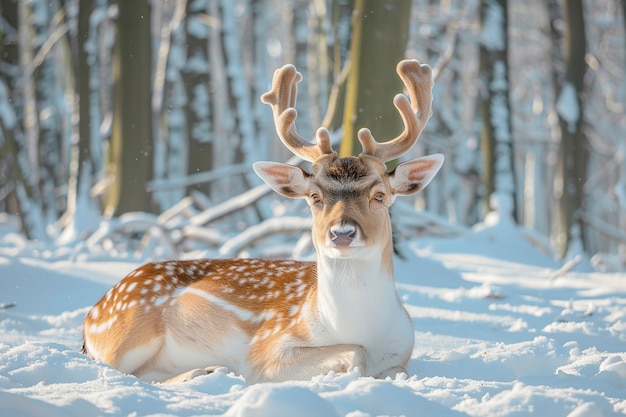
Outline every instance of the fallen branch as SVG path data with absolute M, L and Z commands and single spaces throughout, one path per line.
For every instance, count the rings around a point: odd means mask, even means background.
M 265 196 L 271 193 L 272 189 L 266 184 L 262 184 L 224 202 L 216 205 L 208 209 L 191 219 L 191 224 L 197 226 L 205 225 L 242 210 L 252 205 Z M 304 162 L 298 158 L 294 156 L 285 163 L 292 165 L 299 165 Z
M 249 227 L 243 232 L 229 240 L 220 248 L 219 252 L 222 257 L 235 257 L 246 248 L 251 246 L 260 240 L 272 235 L 280 234 L 299 233 L 309 232 L 312 227 L 312 218 L 308 217 L 275 217 L 267 220 L 257 225 Z
M 566 274 L 574 268 L 582 259 L 580 255 L 577 255 L 568 261 L 560 268 L 550 275 L 549 281 L 553 281 L 557 279 L 557 278 L 561 277 Z
M 193 185 L 215 181 L 215 180 L 230 176 L 244 173 L 249 168 L 249 164 L 238 164 L 234 165 L 230 165 L 217 169 L 209 171 L 193 174 L 187 176 L 154 180 L 147 184 L 147 189 L 150 191 L 159 191 L 177 188 L 187 187 Z
M 202 212 L 191 219 L 191 224 L 197 226 L 206 225 L 210 223 L 248 207 L 272 192 L 271 188 L 265 184 L 263 184 L 241 194 Z

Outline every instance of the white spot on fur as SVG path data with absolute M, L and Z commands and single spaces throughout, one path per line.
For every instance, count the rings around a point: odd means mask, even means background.
M 195 288 L 189 287 L 185 289 L 184 293 L 189 293 L 203 298 L 211 303 L 216 305 L 225 310 L 232 313 L 239 319 L 245 321 L 249 321 L 255 318 L 252 312 L 239 308 L 233 304 L 229 303 L 224 300 L 209 293 Z
M 89 333 L 94 334 L 98 334 L 106 331 L 112 327 L 113 323 L 118 319 L 117 315 L 111 315 L 108 320 L 105 321 L 98 324 L 95 323 L 90 325 L 88 329 Z

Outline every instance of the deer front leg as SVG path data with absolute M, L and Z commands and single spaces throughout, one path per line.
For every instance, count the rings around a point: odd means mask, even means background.
M 408 378 L 408 372 L 405 367 L 397 366 L 386 370 L 377 375 L 375 375 L 375 378 L 380 379 L 384 379 L 390 377 L 388 378 L 394 379 L 396 378 L 398 374 L 403 374 L 407 376 Z
M 227 368 L 220 366 L 209 366 L 211 367 L 193 369 L 172 377 L 162 381 L 162 383 L 187 382 L 197 377 L 207 375 L 221 369 L 227 372 Z
M 363 374 L 365 374 L 367 363 L 367 354 L 364 348 L 358 345 L 348 344 L 333 345 L 316 347 L 293 347 L 282 350 L 271 358 L 264 358 L 263 363 L 259 365 L 260 370 L 257 375 L 258 381 L 308 380 L 315 376 L 333 371 L 338 372 L 345 372 L 357 369 Z

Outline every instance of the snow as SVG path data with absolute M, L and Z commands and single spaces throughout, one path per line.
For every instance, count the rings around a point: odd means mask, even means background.
M 577 97 L 576 88 L 571 82 L 564 82 L 562 89 L 558 97 L 556 105 L 556 109 L 561 118 L 565 121 L 569 132 L 575 132 L 580 116 L 580 108 Z
M 494 0 L 486 0 L 485 3 L 484 21 L 482 30 L 480 34 L 480 43 L 485 46 L 485 48 L 491 51 L 499 51 L 504 50 L 506 38 L 505 27 L 505 20 L 504 9 Z
M 511 416 L 544 415 L 579 417 L 626 415 L 626 274 L 580 272 L 575 264 L 564 268 L 550 256 L 531 245 L 513 224 L 497 222 L 452 238 L 422 238 L 401 242 L 402 258 L 395 259 L 398 292 L 413 322 L 417 342 L 408 365 L 409 376 L 383 380 L 361 377 L 357 372 L 321 375 L 310 380 L 250 385 L 242 378 L 223 369 L 185 383 L 147 384 L 81 354 L 82 321 L 90 306 L 120 279 L 139 264 L 118 259 L 70 257 L 69 251 L 23 241 L 15 232 L 0 233 L 0 304 L 14 302 L 16 306 L 0 310 L 0 416 L 197 416 L 201 415 L 294 417 L 333 416 Z M 9 228 L 5 222 L 0 231 Z
M 14 128 L 17 122 L 17 119 L 14 108 L 11 105 L 11 100 L 9 96 L 9 92 L 6 85 L 4 81 L 0 80 L 0 119 L 8 131 Z M 6 140 L 1 136 L 2 143 Z

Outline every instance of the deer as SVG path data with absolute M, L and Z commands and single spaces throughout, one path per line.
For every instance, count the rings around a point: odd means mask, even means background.
M 416 143 L 431 114 L 433 78 L 431 67 L 416 60 L 402 60 L 395 68 L 409 95 L 398 93 L 393 100 L 404 124 L 404 130 L 392 140 L 378 142 L 366 127 L 356 133 L 363 150 L 359 155 L 340 157 L 332 148 L 329 130 L 323 127 L 316 130 L 314 143 L 300 136 L 295 127 L 297 85 L 303 77 L 291 63 L 275 71 L 270 90 L 261 96 L 262 101 L 271 106 L 277 135 L 285 146 L 300 159 L 310 162 L 310 168 L 274 162 L 256 162 L 253 166 L 256 173 L 277 193 L 288 198 L 304 198 L 309 205 L 313 222 L 311 235 L 316 255 L 315 262 L 306 261 L 238 258 L 230 259 L 175 260 L 149 263 L 136 269 L 110 289 L 88 312 L 84 320 L 84 353 L 140 380 L 158 383 L 181 382 L 222 369 L 243 376 L 249 384 L 271 381 L 308 380 L 322 374 L 357 371 L 362 376 L 385 378 L 404 374 L 415 344 L 413 323 L 398 295 L 394 276 L 392 230 L 389 209 L 396 197 L 416 193 L 428 185 L 443 164 L 443 154 L 434 154 L 403 162 L 388 172 L 386 163 L 403 155 Z

